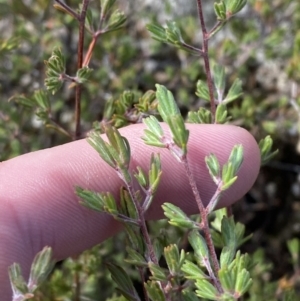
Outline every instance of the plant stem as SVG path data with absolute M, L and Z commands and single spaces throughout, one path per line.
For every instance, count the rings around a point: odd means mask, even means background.
M 209 39 L 214 35 L 223 27 L 226 22 L 227 21 L 218 21 L 209 32 L 208 35 L 208 39 Z
M 80 16 L 75 11 L 62 1 L 60 0 L 55 0 L 59 5 L 60 6 L 72 16 L 77 20 L 79 21 Z M 59 10 L 63 10 L 57 6 L 56 8 Z M 55 7 L 55 4 L 54 5 Z
M 195 179 L 190 169 L 190 167 L 187 159 L 186 157 L 182 159 L 190 185 L 192 189 L 192 191 L 200 212 L 202 228 L 208 248 L 211 260 L 212 260 L 214 275 L 215 275 L 214 279 L 212 279 L 216 287 L 221 294 L 223 291 L 217 276 L 218 274 L 219 268 L 220 270 L 219 264 L 213 243 L 209 228 L 208 218 L 208 214 L 206 208 L 205 208 L 200 196 L 196 183 Z
M 213 82 L 210 69 L 210 66 L 208 54 L 208 47 L 209 35 L 207 32 L 204 17 L 202 5 L 202 1 L 201 0 L 197 0 L 198 12 L 198 14 L 200 21 L 202 33 L 202 44 L 203 42 L 202 48 L 201 55 L 203 58 L 205 67 L 205 71 L 207 78 L 207 83 L 209 91 L 210 98 L 210 102 L 212 117 L 212 123 L 214 123 L 215 117 L 216 106 L 215 104 Z
M 82 8 L 79 17 L 79 33 L 78 50 L 77 54 L 78 58 L 77 65 L 77 69 L 81 69 L 83 65 L 83 52 L 84 42 L 85 24 L 86 14 L 89 3 L 89 0 L 83 0 L 82 4 Z M 80 124 L 81 120 L 81 101 L 82 87 L 81 83 L 76 85 L 75 98 L 75 138 L 76 140 L 80 138 L 81 132 Z
M 50 116 L 50 120 L 52 124 L 46 124 L 46 127 L 53 128 L 73 140 L 74 138 L 70 133 L 51 117 Z
M 92 31 L 93 35 L 92 40 L 90 44 L 86 55 L 83 64 L 83 66 L 88 66 L 89 63 L 93 52 L 93 50 L 100 35 L 104 33 L 105 31 L 102 30 L 102 27 L 106 16 L 102 14 L 102 7 L 100 7 L 100 18 L 97 31 L 95 33 L 93 29 Z
M 149 258 L 154 264 L 159 265 L 159 263 L 154 250 L 150 236 L 148 230 L 145 217 L 145 211 L 138 200 L 136 199 L 135 194 L 133 187 L 131 183 L 125 183 L 128 191 L 136 207 L 138 214 L 139 218 L 138 222 L 144 239 L 146 244 L 147 249 Z M 171 301 L 170 296 L 164 291 L 165 285 L 161 282 L 160 282 L 163 289 L 164 296 L 166 301 Z
M 143 237 L 144 237 L 148 252 L 149 252 L 149 256 L 151 260 L 154 264 L 158 264 L 158 260 L 155 254 L 151 240 L 147 227 L 146 222 L 144 215 L 144 211 L 138 200 L 136 199 L 134 190 L 133 189 L 133 185 L 132 187 L 131 183 L 126 183 L 126 186 L 131 197 L 134 203 L 138 213 L 139 218 L 138 223 L 140 227 Z
M 104 31 L 100 30 L 93 34 L 93 37 L 91 42 L 90 42 L 88 50 L 86 54 L 83 62 L 83 66 L 88 66 L 89 63 L 91 59 L 94 48 L 99 37 L 103 32 Z
M 92 55 L 93 50 L 95 46 L 97 40 L 93 35 L 93 38 L 90 44 L 89 43 L 89 47 L 84 59 L 83 66 L 88 66 L 89 63 Z
M 206 208 L 207 215 L 208 214 L 209 214 L 215 209 L 216 205 L 217 205 L 222 193 L 222 190 L 223 182 L 220 180 L 216 190 L 209 203 Z
M 202 49 L 197 48 L 184 42 L 181 42 L 182 46 L 183 46 L 187 49 L 194 53 L 198 53 L 201 57 L 203 55 L 202 50 Z

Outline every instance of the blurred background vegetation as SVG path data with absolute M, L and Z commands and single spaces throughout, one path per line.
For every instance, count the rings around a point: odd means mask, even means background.
M 253 233 L 253 238 L 241 248 L 244 252 L 254 253 L 260 264 L 254 271 L 255 282 L 248 300 L 283 300 L 286 292 L 293 290 L 300 295 L 300 266 L 291 262 L 286 243 L 288 239 L 300 236 L 300 144 L 299 140 L 300 122 L 300 3 L 296 0 L 249 0 L 247 6 L 214 37 L 210 44 L 210 60 L 226 67 L 228 85 L 238 77 L 242 80 L 244 93 L 240 99 L 229 107 L 233 124 L 245 127 L 258 140 L 270 133 L 280 153 L 274 161 L 263 167 L 255 185 L 242 201 L 234 206 L 235 218 L 246 225 L 247 233 Z M 65 85 L 55 96 L 47 95 L 51 108 L 47 113 L 47 127 L 35 113 L 41 113 L 42 107 L 25 106 L 22 100 L 38 98 L 39 91 L 44 91 L 45 66 L 44 61 L 50 57 L 54 47 L 60 47 L 66 58 L 67 74 L 76 74 L 77 59 L 78 25 L 71 17 L 54 9 L 53 1 L 43 0 L 0 0 L 0 151 L 1 161 L 32 151 L 50 147 L 71 141 L 69 136 L 55 130 L 59 126 L 71 134 L 74 130 L 74 90 Z M 116 6 L 127 15 L 127 22 L 123 29 L 100 36 L 89 67 L 94 70 L 89 82 L 84 88 L 82 98 L 82 133 L 91 129 L 94 121 L 101 121 L 107 101 L 118 101 L 124 90 L 131 90 L 137 99 L 148 90 L 154 89 L 155 83 L 163 84 L 173 92 L 183 114 L 207 104 L 195 95 L 196 83 L 199 79 L 206 80 L 201 59 L 151 39 L 145 25 L 151 21 L 163 24 L 168 20 L 176 20 L 183 31 L 185 40 L 191 44 L 200 46 L 201 37 L 195 1 L 132 1 L 118 0 Z M 113 238 L 103 245 L 85 253 L 77 259 L 69 259 L 58 266 L 35 300 L 105 300 L 115 292 L 103 263 L 113 256 L 113 260 L 123 261 L 123 234 L 117 238 Z M 207 24 L 214 24 L 214 14 L 211 3 L 207 2 Z M 160 228 L 166 229 L 165 221 L 149 225 L 158 233 Z M 77 9 L 80 0 L 69 0 L 65 3 Z M 85 44 L 86 50 L 92 38 L 87 33 Z M 98 1 L 92 1 L 90 5 L 96 9 Z M 178 230 L 174 230 L 174 237 L 181 235 Z

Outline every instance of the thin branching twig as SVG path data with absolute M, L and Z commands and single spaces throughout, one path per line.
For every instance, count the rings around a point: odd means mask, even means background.
M 212 118 L 212 122 L 214 122 L 215 118 L 216 105 L 215 103 L 214 94 L 213 81 L 212 79 L 210 66 L 208 52 L 208 47 L 209 35 L 206 28 L 204 17 L 203 9 L 201 0 L 197 0 L 198 12 L 198 16 L 200 21 L 202 34 L 202 49 L 200 53 L 204 61 L 205 71 L 207 78 L 207 82 L 209 93 L 210 99 L 210 103 Z
M 213 266 L 214 276 L 212 280 L 214 283 L 219 292 L 222 293 L 223 291 L 222 287 L 217 276 L 218 274 L 218 270 L 220 269 L 218 259 L 216 254 L 209 227 L 208 216 L 208 214 L 206 208 L 205 208 L 198 190 L 196 182 L 194 177 L 190 169 L 190 167 L 187 158 L 183 158 L 183 161 L 186 173 L 191 187 L 192 191 L 200 212 L 201 220 L 201 227 L 204 233 L 205 238 L 208 248 L 210 256 Z
M 82 5 L 81 11 L 79 17 L 79 34 L 78 49 L 77 54 L 78 58 L 77 65 L 77 69 L 81 69 L 83 65 L 83 54 L 84 40 L 85 26 L 85 22 L 87 10 L 89 4 L 89 0 L 83 0 Z M 82 87 L 81 83 L 76 85 L 75 96 L 75 139 L 79 139 L 81 135 L 81 101 Z

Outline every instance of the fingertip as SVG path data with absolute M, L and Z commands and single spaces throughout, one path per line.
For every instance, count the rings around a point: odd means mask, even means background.
M 243 162 L 237 174 L 238 178 L 234 185 L 224 192 L 220 201 L 219 207 L 229 206 L 238 200 L 250 190 L 254 183 L 258 175 L 261 162 L 260 151 L 257 143 L 252 134 L 243 128 L 231 125 L 206 125 L 196 130 L 197 135 L 194 139 L 192 143 L 197 145 L 197 148 L 201 146 L 205 156 L 213 152 L 219 160 L 221 166 L 226 163 L 230 155 L 231 151 L 235 145 L 243 145 Z M 206 142 L 205 145 L 201 144 L 201 140 Z M 201 167 L 206 168 L 204 161 Z M 213 186 L 213 181 L 207 180 Z M 192 134 L 192 139 L 195 134 Z
M 228 160 L 232 149 L 235 145 L 242 144 L 244 151 L 244 159 L 241 167 L 238 173 L 238 178 L 234 185 L 223 193 L 219 203 L 219 207 L 229 206 L 238 200 L 251 188 L 254 183 L 259 171 L 260 161 L 260 154 L 258 146 L 252 135 L 246 130 L 237 126 L 227 125 L 209 125 L 187 124 L 190 134 L 188 145 L 188 159 L 192 173 L 194 175 L 201 198 L 206 207 L 216 190 L 216 186 L 209 174 L 205 161 L 205 156 L 215 153 L 222 167 Z M 149 209 L 148 217 L 152 219 L 162 218 L 163 214 L 161 206 L 164 202 L 170 202 L 178 206 L 188 214 L 193 214 L 198 212 L 193 194 L 183 166 L 166 149 L 150 148 L 142 144 L 136 137 L 142 135 L 143 126 L 124 128 L 123 134 L 128 137 L 132 146 L 132 156 L 134 159 L 135 165 L 139 165 L 146 169 L 148 168 L 149 156 L 152 151 L 161 153 L 163 173 L 160 185 L 156 195 L 154 204 Z M 161 124 L 165 131 L 168 132 L 167 125 Z

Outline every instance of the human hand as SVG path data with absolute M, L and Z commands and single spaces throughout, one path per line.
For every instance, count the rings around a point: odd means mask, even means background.
M 103 241 L 121 230 L 121 225 L 110 216 L 89 210 L 79 205 L 79 199 L 74 192 L 74 187 L 77 186 L 98 191 L 110 191 L 117 197 L 121 182 L 114 170 L 105 163 L 91 146 L 84 139 L 60 146 L 27 154 L 7 161 L 0 164 L 0 295 L 2 301 L 11 301 L 11 290 L 8 278 L 8 268 L 13 262 L 17 262 L 21 265 L 24 275 L 28 276 L 31 263 L 35 255 L 46 245 L 52 247 L 55 259 L 60 260 L 69 256 L 77 254 Z M 190 132 L 188 155 L 192 171 L 195 176 L 202 199 L 206 204 L 215 191 L 216 187 L 209 175 L 203 158 L 212 152 L 216 155 L 222 165 L 226 162 L 232 148 L 236 144 L 242 144 L 244 148 L 244 161 L 238 173 L 238 178 L 234 185 L 224 193 L 218 207 L 228 206 L 238 200 L 251 188 L 258 174 L 260 162 L 260 156 L 258 147 L 252 136 L 245 130 L 237 127 L 222 125 L 188 125 Z M 128 138 L 131 148 L 131 170 L 139 166 L 147 170 L 149 164 L 151 152 L 161 153 L 163 175 L 157 194 L 147 214 L 148 219 L 157 219 L 163 217 L 161 206 L 164 202 L 171 202 L 183 209 L 187 214 L 197 213 L 197 207 L 185 174 L 184 168 L 167 150 L 146 146 L 140 138 L 143 134 L 143 125 L 134 125 L 120 130 L 121 134 Z

